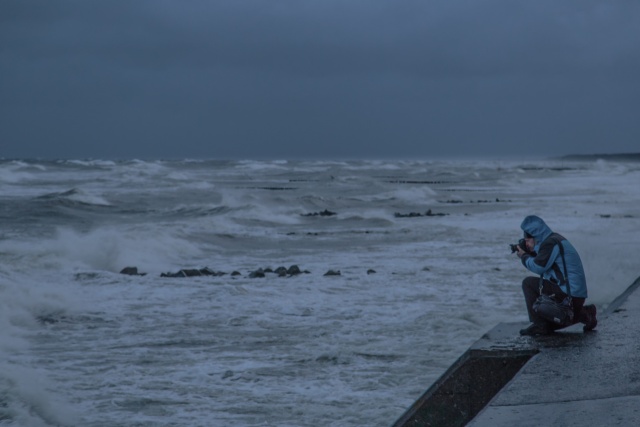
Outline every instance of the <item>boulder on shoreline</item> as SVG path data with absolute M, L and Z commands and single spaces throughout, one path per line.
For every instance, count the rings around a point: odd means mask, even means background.
M 139 276 L 144 276 L 147 274 L 145 273 L 139 273 L 137 267 L 124 267 L 120 272 L 120 274 L 130 275 Z
M 428 209 L 424 214 L 417 212 L 411 212 L 407 214 L 404 214 L 396 212 L 394 215 L 396 218 L 404 218 L 423 217 L 427 216 L 425 217 L 443 216 L 450 215 L 447 213 L 433 213 L 431 209 Z
M 175 273 L 162 273 L 159 277 L 187 277 L 210 276 L 222 276 L 228 274 L 221 271 L 215 271 L 207 267 L 200 269 L 182 269 Z
M 308 217 L 313 216 L 333 216 L 338 214 L 335 212 L 330 211 L 326 209 L 324 211 L 311 213 L 303 214 L 300 215 L 303 216 Z
M 220 277 L 229 274 L 234 278 L 242 275 L 239 271 L 235 270 L 230 273 L 214 270 L 208 267 L 197 269 L 181 269 L 176 272 L 169 272 L 161 273 L 160 277 L 176 278 L 197 277 L 207 276 L 216 277 Z M 302 270 L 299 266 L 294 264 L 289 267 L 280 266 L 275 269 L 269 267 L 257 269 L 249 272 L 246 277 L 251 278 L 263 278 L 270 274 L 274 274 L 280 277 L 291 277 L 303 274 L 310 274 L 309 270 Z M 144 276 L 147 273 L 138 273 L 137 267 L 124 267 L 119 274 Z M 341 271 L 336 269 L 330 269 L 322 276 L 341 276 Z M 375 269 L 369 269 L 365 272 L 368 275 L 377 273 Z

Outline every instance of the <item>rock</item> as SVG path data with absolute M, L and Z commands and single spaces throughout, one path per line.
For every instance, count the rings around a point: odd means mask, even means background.
M 300 269 L 297 265 L 291 265 L 287 271 L 288 276 L 289 275 L 298 275 L 302 273 L 302 272 Z
M 182 269 L 175 273 L 163 273 L 162 272 L 161 277 L 187 277 L 202 276 L 202 272 L 201 274 L 199 269 Z
M 263 278 L 265 277 L 265 273 L 260 267 L 259 269 L 254 271 L 249 274 L 249 278 Z
M 373 269 L 369 269 L 368 271 L 367 269 L 367 273 L 368 275 L 372 274 L 376 274 L 377 272 Z
M 280 277 L 283 277 L 287 275 L 287 268 L 283 266 L 279 266 L 281 267 L 276 268 L 274 272 L 276 274 Z
M 137 267 L 124 267 L 120 272 L 120 274 L 130 275 L 143 276 L 147 274 L 145 273 L 139 273 Z
M 187 277 L 210 276 L 223 276 L 228 274 L 222 271 L 216 271 L 207 267 L 200 269 L 182 269 L 175 273 L 162 273 L 160 277 Z
M 201 275 L 214 276 L 223 276 L 228 274 L 222 271 L 215 271 L 207 267 L 204 268 L 199 270 L 201 274 Z
M 340 276 L 341 274 L 342 273 L 338 270 L 329 270 L 323 275 L 326 276 Z
M 432 213 L 431 209 L 429 209 L 425 214 L 425 216 L 444 216 L 449 215 L 446 213 Z
M 421 217 L 425 216 L 430 217 L 439 216 L 443 216 L 450 215 L 447 213 L 435 213 L 430 209 L 429 209 L 424 213 L 426 214 L 422 214 L 417 212 L 411 212 L 407 214 L 404 214 L 396 212 L 394 215 L 396 218 L 406 218 Z
M 265 278 L 267 273 L 274 273 L 281 277 L 298 275 L 303 273 L 308 274 L 310 272 L 306 270 L 302 271 L 297 265 L 291 265 L 288 269 L 283 266 L 279 267 L 274 270 L 270 268 L 259 268 L 256 270 L 249 273 L 248 278 Z M 182 269 L 175 273 L 171 272 L 163 273 L 159 277 L 186 277 L 209 276 L 219 277 L 229 273 L 214 270 L 208 267 L 200 269 Z M 123 269 L 129 272 L 124 274 L 136 274 L 137 270 L 135 267 L 131 267 L 130 270 Z M 240 272 L 234 270 L 231 274 L 232 277 L 241 276 Z
M 185 277 L 196 277 L 201 276 L 203 275 L 199 269 L 181 269 L 179 273 L 183 275 Z
M 332 216 L 337 215 L 336 213 L 325 209 L 324 211 L 318 212 L 313 213 L 301 214 L 301 216 Z
M 423 216 L 421 213 L 413 212 L 406 214 L 402 214 L 397 212 L 393 215 L 397 218 L 419 217 Z

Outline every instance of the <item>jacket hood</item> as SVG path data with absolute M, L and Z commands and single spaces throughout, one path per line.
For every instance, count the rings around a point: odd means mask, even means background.
M 553 233 L 543 220 L 537 216 L 532 215 L 526 217 L 523 221 L 521 225 L 521 229 L 525 232 L 532 236 L 535 240 L 537 245 L 539 244 Z

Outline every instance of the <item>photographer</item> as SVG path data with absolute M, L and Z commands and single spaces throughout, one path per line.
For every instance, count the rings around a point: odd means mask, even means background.
M 595 305 L 584 305 L 587 294 L 586 280 L 581 260 L 578 253 L 570 242 L 558 233 L 554 233 L 541 218 L 532 215 L 525 218 L 520 226 L 524 233 L 524 239 L 516 245 L 512 245 L 512 249 L 520 259 L 523 265 L 530 271 L 539 275 L 539 277 L 530 276 L 523 280 L 522 287 L 531 325 L 520 331 L 520 335 L 547 335 L 570 324 L 557 324 L 544 318 L 534 310 L 534 304 L 541 294 L 551 295 L 559 303 L 567 297 L 567 278 L 570 287 L 571 303 L 573 310 L 573 320 L 571 324 L 584 323 L 584 332 L 594 329 L 597 324 L 596 309 Z

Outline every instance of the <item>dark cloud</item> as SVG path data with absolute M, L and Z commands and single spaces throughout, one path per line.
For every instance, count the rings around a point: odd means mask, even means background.
M 634 1 L 523 1 L 499 0 L 398 1 L 358 0 L 184 1 L 47 1 L 3 0 L 0 5 L 0 157 L 417 157 L 468 155 L 551 155 L 575 152 L 634 151 L 640 132 L 636 119 L 640 104 L 640 53 L 637 45 L 640 4 Z

